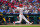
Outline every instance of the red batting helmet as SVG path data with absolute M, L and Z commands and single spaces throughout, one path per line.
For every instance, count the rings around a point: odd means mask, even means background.
M 20 7 L 24 5 L 20 4 L 19 4 Z

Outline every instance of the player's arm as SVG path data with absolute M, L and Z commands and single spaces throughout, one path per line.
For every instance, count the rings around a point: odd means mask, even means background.
M 17 7 L 16 6 L 15 11 L 18 11 L 19 7 Z

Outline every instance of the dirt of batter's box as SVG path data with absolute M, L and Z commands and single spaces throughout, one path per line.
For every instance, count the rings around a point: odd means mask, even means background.
M 40 25 L 35 25 L 37 24 L 33 25 L 31 25 L 21 24 L 19 25 L 0 25 L 1 26 L 40 26 Z

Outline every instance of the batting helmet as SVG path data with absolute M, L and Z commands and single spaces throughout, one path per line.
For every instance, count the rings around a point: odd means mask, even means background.
M 19 4 L 19 7 L 24 6 L 21 4 Z

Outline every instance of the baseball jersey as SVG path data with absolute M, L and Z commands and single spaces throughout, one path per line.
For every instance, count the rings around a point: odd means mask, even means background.
M 22 7 L 17 7 L 17 11 L 18 10 L 20 14 L 24 14 L 23 13 L 24 8 L 23 7 L 21 8 Z

